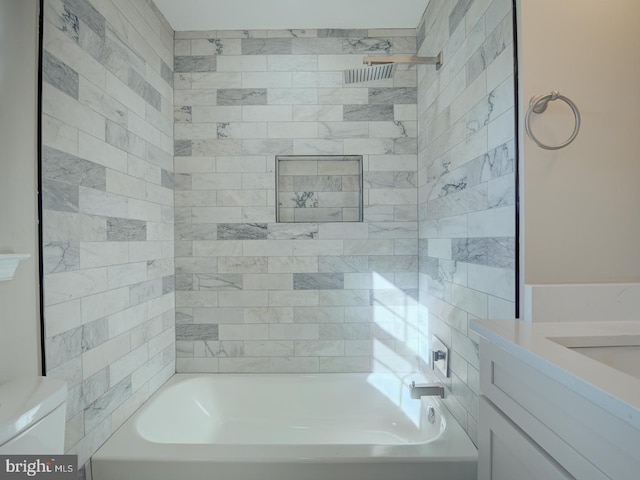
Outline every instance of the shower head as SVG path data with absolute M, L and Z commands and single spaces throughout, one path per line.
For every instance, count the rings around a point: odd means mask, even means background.
M 388 79 L 392 77 L 396 67 L 396 63 L 387 63 L 385 64 L 371 65 L 364 67 L 344 71 L 344 80 L 345 84 L 358 83 L 370 81 Z
M 376 80 L 388 79 L 392 77 L 397 63 L 414 64 L 435 64 L 437 70 L 442 66 L 443 58 L 442 51 L 435 57 L 396 57 L 392 56 L 384 57 L 364 57 L 363 62 L 368 66 L 344 71 L 344 80 L 345 84 L 357 83 Z

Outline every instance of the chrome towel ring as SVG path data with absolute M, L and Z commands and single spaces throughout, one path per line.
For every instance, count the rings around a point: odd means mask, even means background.
M 556 90 L 546 94 L 537 95 L 531 98 L 525 118 L 525 129 L 527 134 L 536 145 L 544 149 L 551 150 L 557 150 L 565 147 L 571 143 L 577 137 L 580 127 L 580 114 L 576 105 L 568 98 L 562 95 Z M 559 145 L 551 146 L 545 144 L 539 141 L 532 132 L 530 126 L 531 113 L 542 114 L 547 108 L 549 101 L 554 101 L 558 99 L 564 101 L 573 111 L 575 119 L 575 124 L 573 133 L 566 141 Z

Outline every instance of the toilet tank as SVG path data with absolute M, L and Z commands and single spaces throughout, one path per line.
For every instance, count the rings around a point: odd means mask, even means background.
M 30 377 L 10 381 L 0 384 L 0 454 L 22 454 L 27 455 L 50 454 L 64 454 L 64 444 L 67 389 L 65 381 L 46 377 Z

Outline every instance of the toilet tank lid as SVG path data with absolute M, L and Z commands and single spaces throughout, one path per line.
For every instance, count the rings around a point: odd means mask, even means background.
M 65 402 L 67 397 L 67 386 L 65 381 L 47 377 L 28 377 L 8 381 L 0 384 L 0 446 L 50 413 Z

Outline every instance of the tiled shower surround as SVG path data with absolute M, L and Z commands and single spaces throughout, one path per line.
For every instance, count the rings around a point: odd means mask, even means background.
M 428 334 L 435 333 L 451 350 L 450 365 L 452 377 L 443 380 L 451 391 L 444 401 L 475 443 L 478 417 L 479 369 L 477 338 L 468 327 L 469 320 L 476 318 L 513 318 L 515 314 L 515 182 L 513 29 L 512 2 L 508 0 L 431 0 L 418 29 L 419 54 L 429 56 L 444 50 L 444 66 L 439 72 L 420 66 L 418 77 L 419 153 L 418 157 L 419 175 L 418 189 L 420 260 L 420 329 L 424 345 L 428 345 Z M 421 347 L 421 358 L 426 358 L 426 352 Z
M 365 372 L 374 370 L 411 371 L 417 369 L 418 341 L 417 317 L 418 225 L 417 198 L 417 94 L 415 69 L 404 68 L 391 79 L 366 84 L 344 85 L 343 69 L 361 67 L 364 54 L 416 54 L 415 29 L 399 30 L 315 30 L 175 32 L 176 310 L 177 368 L 179 372 Z M 363 222 L 276 223 L 275 158 L 280 155 L 363 155 Z M 335 202 L 335 207 L 353 207 L 348 198 Z
M 45 0 L 42 169 L 43 189 L 45 332 L 47 374 L 66 379 L 70 386 L 66 450 L 85 462 L 109 435 L 174 372 L 408 372 L 424 368 L 430 332 L 439 336 L 452 349 L 447 405 L 475 441 L 477 420 L 478 366 L 477 340 L 467 328 L 470 318 L 514 317 L 514 105 L 511 1 L 503 0 L 431 0 L 417 30 L 308 30 L 179 32 L 174 33 L 150 0 Z M 362 221 L 276 223 L 276 156 L 362 156 Z M 392 79 L 345 86 L 342 70 L 361 66 L 364 54 L 434 55 L 444 50 L 444 66 L 399 67 Z M 332 174 L 298 180 L 297 193 L 352 192 L 349 178 Z M 309 211 L 318 208 L 309 198 L 299 199 Z M 345 213 L 353 206 L 336 201 Z
M 44 0 L 44 29 L 42 137 L 44 300 L 46 374 L 68 381 L 66 452 L 79 455 L 80 466 L 175 370 L 173 201 L 173 32 L 151 1 L 140 0 Z

